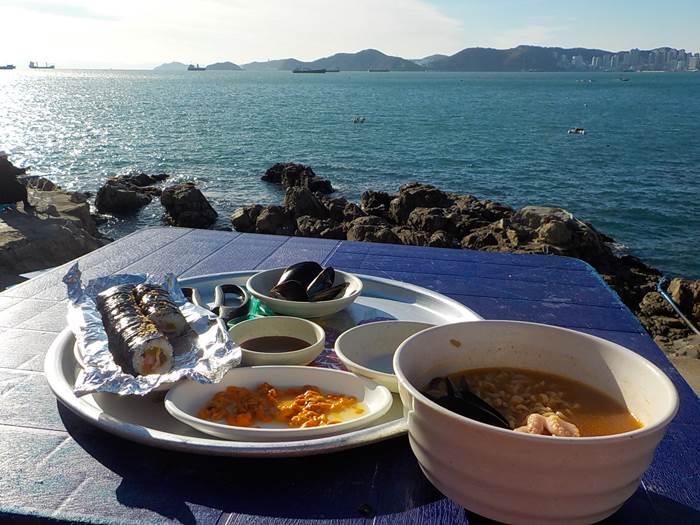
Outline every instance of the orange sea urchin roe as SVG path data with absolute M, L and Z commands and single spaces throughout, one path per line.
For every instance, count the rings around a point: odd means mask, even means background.
M 283 423 L 290 427 L 305 428 L 341 423 L 344 413 L 352 414 L 348 419 L 360 416 L 365 411 L 355 397 L 331 393 L 323 394 L 318 387 L 307 385 L 301 388 L 277 389 L 267 383 L 261 383 L 254 390 L 232 386 L 216 394 L 198 414 L 200 418 L 213 421 L 224 422 L 230 425 L 248 427 L 253 426 L 257 423 L 263 423 L 275 421 Z

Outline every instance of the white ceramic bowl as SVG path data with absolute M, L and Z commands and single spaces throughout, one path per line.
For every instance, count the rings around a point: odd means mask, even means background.
M 294 317 L 276 316 L 274 317 L 263 317 L 240 322 L 229 329 L 229 335 L 234 342 L 239 345 L 250 339 L 266 336 L 285 336 L 298 338 L 307 342 L 309 346 L 295 351 L 273 353 L 252 351 L 242 347 L 242 361 L 241 366 L 270 365 L 305 365 L 310 363 L 323 351 L 325 344 L 325 331 L 318 325 L 308 320 Z
M 393 392 L 398 392 L 398 383 L 393 371 L 393 357 L 396 350 L 403 341 L 414 334 L 435 325 L 419 322 L 390 320 L 359 325 L 345 332 L 337 338 L 335 345 L 335 351 L 339 358 L 350 371 L 368 378 L 386 387 Z
M 365 379 L 346 372 L 330 369 L 299 366 L 264 366 L 256 367 L 235 368 L 228 372 L 219 384 L 204 384 L 188 381 L 177 384 L 169 391 L 165 399 L 165 407 L 172 416 L 186 424 L 202 432 L 226 439 L 244 441 L 286 441 L 306 439 L 342 433 L 368 425 L 372 421 L 382 416 L 390 409 L 393 399 L 391 393 L 384 387 Z M 355 396 L 367 409 L 366 413 L 359 418 L 337 424 L 310 428 L 292 428 L 284 427 L 279 423 L 265 424 L 259 428 L 230 426 L 201 419 L 195 416 L 198 412 L 216 393 L 232 385 L 248 388 L 254 388 L 262 382 L 267 382 L 276 387 L 300 387 L 304 385 L 314 385 L 326 392 Z
M 505 321 L 475 321 L 440 326 L 421 332 L 405 341 L 395 353 L 394 368 L 399 382 L 400 394 L 408 419 L 410 445 L 428 479 L 443 493 L 466 508 L 492 519 L 514 524 L 580 524 L 596 522 L 614 513 L 634 492 L 678 406 L 678 397 L 673 384 L 658 368 L 632 351 L 611 342 L 578 332 L 539 324 Z M 593 386 L 625 404 L 644 426 L 639 430 L 611 436 L 568 438 L 524 434 L 483 424 L 448 411 L 419 393 L 433 377 L 466 369 L 499 366 L 527 368 L 563 375 Z
M 285 268 L 278 268 L 260 272 L 250 277 L 245 285 L 253 296 L 277 313 L 287 315 L 304 318 L 313 318 L 331 315 L 345 309 L 360 296 L 363 285 L 361 280 L 353 275 L 339 270 L 335 270 L 335 276 L 334 285 L 350 282 L 340 297 L 328 301 L 308 302 L 290 301 L 268 297 L 269 290 L 277 284 Z

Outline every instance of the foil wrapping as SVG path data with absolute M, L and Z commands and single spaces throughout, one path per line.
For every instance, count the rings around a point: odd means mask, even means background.
M 212 312 L 188 302 L 182 292 L 174 275 L 168 274 L 162 280 L 150 275 L 118 274 L 94 279 L 86 283 L 82 282 L 80 270 L 77 263 L 69 269 L 63 280 L 67 287 L 69 302 L 67 318 L 68 324 L 76 339 L 76 358 L 81 367 L 75 382 L 74 393 L 79 396 L 101 392 L 107 392 L 122 395 L 145 395 L 157 390 L 161 390 L 184 378 L 202 383 L 218 383 L 229 369 L 240 365 L 242 353 L 240 348 L 231 341 L 225 324 Z M 172 368 L 168 373 L 134 376 L 125 372 L 115 361 L 109 347 L 107 334 L 95 301 L 99 293 L 113 286 L 121 284 L 139 284 L 144 282 L 161 285 L 167 290 L 187 321 L 191 329 L 189 333 L 170 341 L 174 351 Z

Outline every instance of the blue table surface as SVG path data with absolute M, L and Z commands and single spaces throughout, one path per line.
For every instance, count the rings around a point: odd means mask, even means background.
M 103 432 L 75 416 L 54 398 L 43 376 L 43 358 L 52 340 L 65 326 L 66 293 L 61 280 L 67 265 L 0 293 L 0 519 L 25 523 L 38 518 L 106 523 L 307 524 L 488 523 L 442 496 L 423 476 L 404 436 L 354 450 L 322 456 L 286 459 L 244 459 L 209 457 L 172 452 L 136 444 Z M 629 311 L 590 266 L 578 260 L 551 256 L 522 255 L 170 228 L 152 228 L 138 231 L 79 259 L 86 279 L 114 273 L 171 272 L 183 277 L 237 270 L 279 267 L 302 260 L 313 260 L 345 270 L 409 282 L 440 292 L 468 306 L 487 319 L 509 319 L 542 322 L 590 333 L 626 345 L 656 364 L 674 381 L 681 398 L 680 409 L 635 495 L 605 524 L 700 523 L 700 401 Z

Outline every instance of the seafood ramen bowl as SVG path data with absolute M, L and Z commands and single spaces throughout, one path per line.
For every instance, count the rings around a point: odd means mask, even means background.
M 250 293 L 265 305 L 278 314 L 304 318 L 314 318 L 328 316 L 341 311 L 348 307 L 360 296 L 363 286 L 362 280 L 352 274 L 328 267 L 324 268 L 312 261 L 307 261 L 284 268 L 271 269 L 257 273 L 248 279 L 246 286 Z
M 612 514 L 634 493 L 678 407 L 678 395 L 672 383 L 658 368 L 632 351 L 607 340 L 566 329 L 539 324 L 510 321 L 472 321 L 439 326 L 422 331 L 403 342 L 394 356 L 394 370 L 399 382 L 399 393 L 407 416 L 410 445 L 426 477 L 445 495 L 475 513 L 503 522 L 517 524 L 583 524 L 597 522 Z

